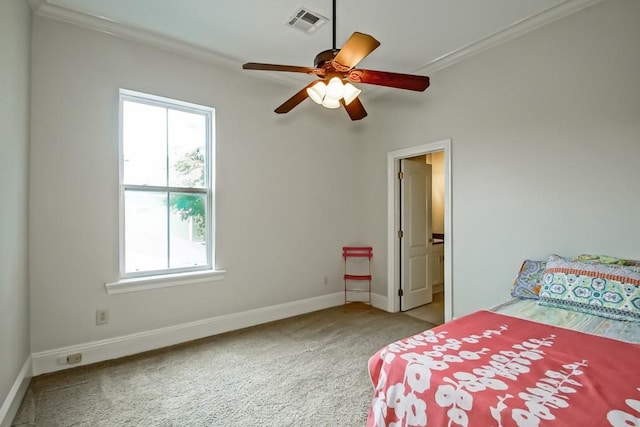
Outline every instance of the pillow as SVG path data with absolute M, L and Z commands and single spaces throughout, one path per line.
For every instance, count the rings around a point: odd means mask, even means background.
M 619 320 L 640 321 L 640 269 L 616 264 L 605 264 L 576 261 L 563 258 L 553 254 L 547 261 L 538 302 L 539 305 L 562 308 Z
M 513 284 L 510 295 L 513 297 L 524 299 L 538 299 L 538 295 L 541 288 L 543 275 L 544 271 L 545 271 L 546 261 L 525 260 L 522 264 L 518 274 Z
M 612 264 L 624 265 L 629 266 L 640 266 L 640 260 L 625 259 L 604 255 L 600 255 L 582 254 L 575 258 L 576 261 L 591 263 Z

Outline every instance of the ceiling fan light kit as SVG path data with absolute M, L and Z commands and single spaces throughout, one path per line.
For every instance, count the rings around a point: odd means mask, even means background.
M 327 108 L 336 109 L 343 105 L 351 120 L 360 120 L 368 115 L 358 97 L 362 91 L 349 82 L 368 84 L 417 91 L 425 91 L 429 85 L 429 77 L 372 70 L 356 69 L 356 65 L 380 45 L 378 41 L 370 35 L 354 32 L 341 49 L 336 49 L 336 23 L 335 6 L 336 0 L 333 0 L 333 48 L 319 53 L 314 60 L 315 68 L 309 67 L 257 63 L 245 63 L 242 69 L 256 70 L 293 72 L 309 74 L 321 79 L 309 84 L 274 110 L 277 114 L 285 114 L 309 97 L 315 102 Z
M 312 86 L 306 89 L 308 95 L 312 100 L 318 104 L 322 104 L 323 101 L 326 95 L 326 85 L 323 81 L 319 81 Z
M 314 102 L 327 108 L 334 109 L 340 107 L 340 101 L 343 100 L 346 105 L 349 105 L 362 91 L 348 82 L 344 83 L 339 77 L 334 77 L 330 79 L 328 84 L 326 84 L 321 80 L 306 89 L 308 95 Z
M 362 91 L 350 83 L 348 82 L 344 84 L 344 94 L 343 98 L 346 104 L 348 105 L 359 96 L 359 95 Z
M 336 77 L 332 77 L 327 85 L 327 96 L 338 100 L 344 96 L 344 87 L 340 78 Z
M 340 100 L 338 99 L 333 98 L 325 96 L 325 98 L 322 103 L 322 106 L 329 109 L 336 109 L 340 107 Z

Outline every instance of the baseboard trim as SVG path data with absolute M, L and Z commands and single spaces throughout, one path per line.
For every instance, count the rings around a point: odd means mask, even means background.
M 40 352 L 32 354 L 34 376 L 113 359 L 182 343 L 218 334 L 240 329 L 344 304 L 344 295 L 342 291 L 337 293 L 227 315 L 219 316 L 178 325 L 102 340 Z M 66 363 L 66 356 L 75 353 L 82 353 L 82 362 L 71 365 Z
M 386 311 L 387 311 L 388 307 L 387 297 L 378 294 L 372 293 L 371 298 L 371 302 L 372 306 L 381 310 Z
M 32 358 L 30 355 L 25 362 L 18 375 L 5 400 L 0 408 L 0 427 L 9 427 L 12 423 L 16 415 L 30 382 L 32 367 Z

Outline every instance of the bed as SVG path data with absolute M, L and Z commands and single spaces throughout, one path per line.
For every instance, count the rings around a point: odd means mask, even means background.
M 375 389 L 366 426 L 640 426 L 640 265 L 637 261 L 584 255 L 571 259 L 553 255 L 544 261 L 524 261 L 511 291 L 512 299 L 490 310 L 482 310 L 385 346 L 369 359 L 368 370 Z

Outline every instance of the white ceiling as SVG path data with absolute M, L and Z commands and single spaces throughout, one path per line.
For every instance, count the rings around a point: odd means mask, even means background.
M 311 36 L 285 24 L 300 6 L 332 19 L 332 0 L 226 0 L 29 0 L 36 13 L 148 42 L 153 39 L 174 49 L 203 53 L 239 70 L 243 62 L 263 62 L 277 64 L 312 66 L 315 54 L 332 47 L 332 25 L 331 20 Z M 337 48 L 341 46 L 354 31 L 370 34 L 381 42 L 381 46 L 359 64 L 360 68 L 407 73 L 425 74 L 434 69 L 434 65 L 447 62 L 510 38 L 580 9 L 600 0 L 399 0 L 337 0 Z M 271 74 L 291 74 L 259 71 L 242 71 L 248 73 Z

